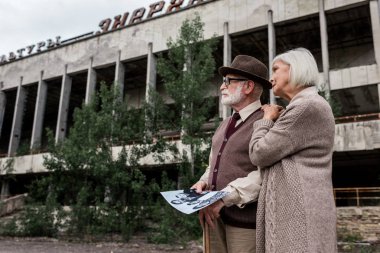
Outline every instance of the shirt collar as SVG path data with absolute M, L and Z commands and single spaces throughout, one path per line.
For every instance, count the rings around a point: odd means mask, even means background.
M 257 110 L 262 107 L 260 100 L 258 100 L 254 102 L 245 107 L 239 111 L 240 116 L 242 121 L 245 121 L 251 114 Z

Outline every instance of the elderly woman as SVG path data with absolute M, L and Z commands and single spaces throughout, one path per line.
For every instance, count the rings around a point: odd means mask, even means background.
M 336 211 L 334 201 L 331 175 L 332 171 L 332 158 L 334 138 L 334 119 L 331 108 L 324 98 L 319 95 L 315 86 L 319 80 L 318 70 L 315 60 L 309 51 L 302 48 L 298 48 L 279 55 L 273 60 L 271 80 L 274 94 L 288 101 L 290 105 L 284 110 L 278 105 L 266 105 L 262 107 L 264 115 L 262 120 L 256 121 L 253 125 L 254 129 L 250 143 L 249 152 L 252 163 L 260 168 L 263 181 L 258 201 L 257 220 L 257 253 L 289 252 L 332 253 L 337 251 L 336 236 Z

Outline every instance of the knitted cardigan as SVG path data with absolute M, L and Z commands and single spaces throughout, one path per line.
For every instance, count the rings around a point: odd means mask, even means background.
M 252 163 L 260 168 L 263 181 L 258 201 L 257 220 L 256 253 L 274 253 L 283 252 L 332 253 L 337 252 L 336 233 L 336 214 L 331 177 L 332 171 L 332 157 L 335 127 L 333 114 L 329 105 L 317 92 L 315 87 L 309 87 L 298 93 L 290 102 L 286 109 L 276 121 L 262 119 L 253 124 L 254 131 L 250 143 L 250 156 Z

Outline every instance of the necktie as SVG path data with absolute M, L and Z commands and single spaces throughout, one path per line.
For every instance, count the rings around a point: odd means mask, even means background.
M 231 136 L 235 129 L 236 122 L 241 118 L 239 113 L 235 112 L 232 116 L 226 132 L 226 138 L 229 138 Z

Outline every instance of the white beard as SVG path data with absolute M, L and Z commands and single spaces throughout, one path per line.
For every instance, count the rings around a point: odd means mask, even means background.
M 242 93 L 241 92 L 243 86 L 238 86 L 234 93 L 229 92 L 227 89 L 222 92 L 222 95 L 225 94 L 228 96 L 222 96 L 221 101 L 222 104 L 225 105 L 229 106 L 237 104 L 242 101 L 244 97 Z

